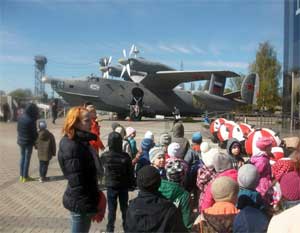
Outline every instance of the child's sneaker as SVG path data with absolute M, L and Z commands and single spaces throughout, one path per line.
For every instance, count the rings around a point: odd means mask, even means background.
M 41 176 L 39 179 L 40 184 L 41 183 L 45 182 L 44 181 L 44 180 Z
M 23 177 L 21 175 L 19 178 L 20 183 L 21 182 L 23 182 Z

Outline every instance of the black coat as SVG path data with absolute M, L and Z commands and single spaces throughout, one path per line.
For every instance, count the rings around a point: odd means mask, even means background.
M 95 139 L 97 137 L 91 133 L 75 130 L 75 136 L 73 140 L 70 139 L 66 136 L 63 137 L 60 142 L 58 154 L 58 158 L 61 169 L 68 182 L 66 190 L 63 196 L 63 204 L 66 209 L 78 213 L 93 213 L 97 212 L 97 208 L 99 196 L 97 173 L 95 161 L 91 152 L 92 148 L 90 147 L 88 142 Z
M 20 145 L 26 145 L 33 146 L 38 136 L 37 130 L 36 123 L 38 116 L 38 109 L 36 105 L 34 104 L 29 104 L 26 108 L 24 114 L 19 118 L 17 126 L 17 130 L 18 134 L 17 143 Z
M 101 155 L 101 162 L 104 167 L 105 181 L 106 187 L 119 188 L 130 188 L 134 186 L 134 181 L 133 168 L 130 156 L 126 153 L 122 151 L 122 138 L 120 134 L 116 132 L 111 132 L 108 137 L 108 141 L 109 151 L 105 152 Z
M 126 153 L 122 152 L 109 151 L 104 153 L 101 156 L 101 162 L 104 167 L 105 181 L 105 183 L 106 187 L 121 188 L 130 188 L 134 186 L 134 175 L 133 168 L 130 156 Z
M 176 208 L 174 204 L 157 193 L 152 193 L 140 191 L 137 198 L 133 199 L 130 203 L 127 211 L 126 218 L 126 223 L 125 232 L 187 232 L 189 231 L 184 227 L 179 209 Z

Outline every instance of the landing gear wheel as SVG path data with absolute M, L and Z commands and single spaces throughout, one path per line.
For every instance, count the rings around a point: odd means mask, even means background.
M 126 114 L 122 113 L 117 113 L 117 116 L 118 120 L 125 120 L 127 116 Z
M 133 121 L 140 121 L 142 117 L 142 115 L 140 112 L 138 115 L 133 112 L 131 113 L 130 114 L 130 119 Z

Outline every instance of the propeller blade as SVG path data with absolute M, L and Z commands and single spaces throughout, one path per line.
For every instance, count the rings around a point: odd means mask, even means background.
M 127 63 L 126 68 L 127 72 L 130 78 L 131 75 L 130 72 L 130 65 L 128 64 Z
M 111 62 L 112 58 L 112 56 L 110 56 L 108 62 L 108 66 Z
M 126 51 L 127 50 L 123 49 L 123 55 L 126 59 L 127 55 L 126 57 Z
M 104 65 L 107 66 L 107 58 L 105 56 L 104 61 Z
M 122 78 L 125 72 L 126 68 L 126 66 L 123 66 L 123 67 L 120 78 Z
M 134 44 L 133 44 L 130 50 L 129 57 L 131 56 L 134 50 L 135 46 Z

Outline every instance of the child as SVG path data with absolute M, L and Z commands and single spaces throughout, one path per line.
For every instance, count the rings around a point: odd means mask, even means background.
M 55 139 L 53 134 L 47 130 L 47 126 L 45 121 L 40 121 L 38 127 L 39 125 L 38 139 L 37 137 L 36 145 L 40 166 L 39 171 L 40 175 L 39 182 L 43 182 L 48 180 L 47 176 L 46 178 L 49 162 L 52 157 L 56 155 L 56 146 Z
M 270 157 L 272 157 L 271 148 L 272 150 L 272 140 L 266 137 L 262 137 L 257 140 L 256 145 L 256 146 L 260 151 L 256 154 L 251 157 L 250 162 L 256 167 L 258 172 L 260 176 L 258 185 L 256 189 L 261 195 L 266 205 L 270 205 L 272 203 L 272 199 L 273 193 L 271 188 L 272 186 L 272 181 L 271 179 L 272 175 L 270 162 Z
M 211 189 L 213 197 L 216 203 L 211 207 L 204 210 L 203 215 L 204 218 L 207 223 L 205 227 L 209 232 L 232 232 L 232 229 L 234 218 L 238 213 L 239 211 L 235 206 L 239 189 L 237 182 L 228 177 L 223 176 L 215 179 L 212 183 L 212 187 Z
M 230 157 L 231 157 L 233 168 L 235 168 L 237 170 L 244 164 L 244 160 L 242 157 L 241 150 L 242 152 L 242 146 L 240 142 L 237 139 L 233 138 L 229 140 L 228 139 L 227 146 L 227 152 Z
M 155 147 L 151 149 L 150 149 L 149 153 L 149 157 L 151 164 L 151 166 L 155 167 L 159 172 L 162 179 L 166 179 L 165 161 L 165 154 L 163 150 L 159 147 Z
M 131 151 L 132 154 L 131 155 L 132 157 L 130 158 L 134 159 L 135 158 L 138 151 L 136 146 L 136 142 L 134 138 L 135 138 L 136 134 L 136 130 L 135 129 L 131 127 L 127 127 L 126 130 L 126 136 L 127 140 L 129 143 L 129 144 Z

